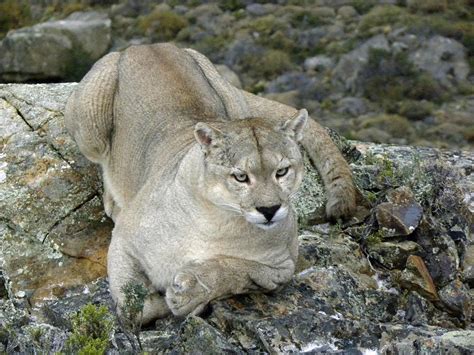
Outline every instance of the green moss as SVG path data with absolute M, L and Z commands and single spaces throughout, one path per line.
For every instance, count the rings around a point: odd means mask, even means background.
M 5 1 L 0 2 L 0 38 L 4 36 L 10 29 L 14 29 L 30 25 L 32 20 L 30 6 L 28 1 L 5 0 Z
M 382 242 L 384 238 L 383 234 L 384 233 L 379 230 L 375 232 L 366 237 L 365 240 L 366 245 L 371 246 L 378 244 Z
M 82 308 L 79 312 L 72 317 L 72 333 L 66 343 L 66 353 L 75 353 L 83 355 L 104 354 L 109 346 L 109 339 L 110 335 L 113 330 L 113 323 L 111 315 L 106 306 L 97 306 L 89 304 Z
M 183 29 L 188 26 L 188 21 L 182 16 L 170 11 L 156 10 L 147 15 L 139 17 L 137 26 L 140 31 L 145 34 L 151 36 L 153 40 L 164 41 L 170 40 L 176 37 L 177 34 Z

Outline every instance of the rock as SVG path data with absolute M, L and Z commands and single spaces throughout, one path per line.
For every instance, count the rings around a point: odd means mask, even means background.
M 81 308 L 90 303 L 98 305 L 106 305 L 111 312 L 115 312 L 115 306 L 111 298 L 108 288 L 108 284 L 105 278 L 101 278 L 91 283 L 85 283 L 69 290 L 70 291 L 58 300 L 45 302 L 41 307 L 34 310 L 35 316 L 42 320 L 62 329 L 72 330 L 71 316 L 81 310 Z
M 316 5 L 321 6 L 326 6 L 331 7 L 338 8 L 345 5 L 350 5 L 354 3 L 354 0 L 316 0 L 315 3 Z
M 344 97 L 337 102 L 337 106 L 336 111 L 339 113 L 352 116 L 353 117 L 357 117 L 366 114 L 368 111 L 368 106 L 365 99 L 354 97 Z
M 466 248 L 465 255 L 464 253 L 463 267 L 462 265 L 463 273 L 463 280 L 472 287 L 474 286 L 474 244 L 469 244 Z
M 343 89 L 353 94 L 360 94 L 361 88 L 357 85 L 360 78 L 359 77 L 363 72 L 368 62 L 369 54 L 369 49 L 380 49 L 388 51 L 390 50 L 389 44 L 386 37 L 383 35 L 378 35 L 371 38 L 355 49 L 348 53 L 342 56 L 333 71 L 333 81 L 335 85 L 341 85 Z
M 464 286 L 462 282 L 458 280 L 454 280 L 446 286 L 439 291 L 439 296 L 442 302 L 447 305 L 449 309 L 457 314 L 461 314 L 461 319 L 465 322 L 469 322 L 471 318 L 472 306 L 472 301 L 469 294 L 468 289 Z
M 182 323 L 179 335 L 180 339 L 179 345 L 175 346 L 173 350 L 177 353 L 221 353 L 244 354 L 244 352 L 237 347 L 229 343 L 222 333 L 218 331 L 201 318 L 194 316 L 190 316 Z
M 410 255 L 415 255 L 420 254 L 422 250 L 420 246 L 416 243 L 411 241 L 404 241 L 402 242 L 384 242 L 373 244 L 368 245 L 367 248 L 370 257 L 389 269 L 402 269 L 405 267 L 407 259 Z
M 423 214 L 423 210 L 419 203 L 415 201 L 412 191 L 406 187 L 402 187 L 390 192 L 387 196 L 389 202 L 380 204 L 376 208 L 376 217 L 380 227 L 384 230 L 386 236 L 403 236 L 410 235 L 418 226 Z
M 305 70 L 310 71 L 323 71 L 331 68 L 335 65 L 333 59 L 327 56 L 323 55 L 317 55 L 319 56 L 312 57 L 305 59 L 304 64 L 304 66 Z
M 267 15 L 272 12 L 273 8 L 272 4 L 251 3 L 246 6 L 246 10 L 248 14 L 258 17 L 259 16 L 263 16 Z
M 225 65 L 217 65 L 215 66 L 220 75 L 222 75 L 229 83 L 238 88 L 242 88 L 242 85 L 239 76 L 227 66 Z
M 383 347 L 384 353 L 405 354 L 411 354 L 415 353 L 428 354 L 448 353 L 457 354 L 471 354 L 474 350 L 474 344 L 472 339 L 474 338 L 474 331 L 470 330 L 461 330 L 459 331 L 449 331 L 443 334 L 439 334 L 435 335 L 431 334 L 427 331 L 420 335 L 414 334 L 410 334 L 404 339 L 394 342 Z
M 305 49 L 311 50 L 313 49 L 322 43 L 328 43 L 332 41 L 341 40 L 344 36 L 344 28 L 339 25 L 327 25 L 323 26 L 320 26 L 303 31 L 299 33 L 297 43 L 300 48 Z
M 408 257 L 406 264 L 406 269 L 401 273 L 400 280 L 401 285 L 405 288 L 410 290 L 414 290 L 431 300 L 437 300 L 438 298 L 437 290 L 422 258 L 418 256 L 412 255 Z
M 301 101 L 299 96 L 299 92 L 296 90 L 290 90 L 292 91 L 288 91 L 279 93 L 270 93 L 262 95 L 266 98 L 288 105 L 298 107 L 296 106 L 300 106 Z
M 327 88 L 316 80 L 317 79 L 304 73 L 290 72 L 277 77 L 269 83 L 265 91 L 267 93 L 278 93 L 296 90 L 298 91 L 298 96 L 302 99 L 313 99 L 320 100 L 327 96 Z
M 378 251 L 388 265 L 399 266 L 409 252 L 418 253 L 426 260 L 426 267 L 418 256 L 409 255 L 406 270 L 399 272 L 400 285 L 410 290 L 408 296 L 397 287 L 397 271 L 388 271 L 368 262 L 365 245 L 361 241 L 377 227 L 373 215 L 366 214 L 350 224 L 314 224 L 325 203 L 324 189 L 316 171 L 306 156 L 305 161 L 306 174 L 301 191 L 294 197 L 301 228 L 298 270 L 292 281 L 276 292 L 241 295 L 213 302 L 203 318 L 191 317 L 185 320 L 172 317 L 161 319 L 140 332 L 144 352 L 188 352 L 283 353 L 292 352 L 361 353 L 391 351 L 416 352 L 417 348 L 469 353 L 469 330 L 459 334 L 447 329 L 461 329 L 468 316 L 465 299 L 467 287 L 454 283 L 469 259 L 459 259 L 465 243 L 471 242 L 464 210 L 470 205 L 464 194 L 472 190 L 472 153 L 443 151 L 426 148 L 391 146 L 345 141 L 331 134 L 349 159 L 356 180 L 363 194 L 374 193 L 378 202 L 384 199 L 389 187 L 408 185 L 425 209 L 423 220 L 408 240 L 397 243 L 394 239 L 380 243 L 394 252 Z M 104 277 L 104 257 L 112 222 L 105 218 L 101 205 L 101 190 L 96 168 L 81 156 L 75 145 L 65 132 L 62 111 L 74 84 L 45 85 L 0 85 L 0 126 L 2 150 L 0 166 L 0 207 L 2 211 L 0 230 L 0 350 L 9 353 L 34 353 L 63 352 L 71 315 L 88 303 L 107 305 L 111 313 L 115 309 Z M 117 325 L 109 353 L 114 354 L 135 349 Z M 411 194 L 399 192 L 387 195 L 387 203 L 402 204 L 411 202 Z M 444 168 L 420 165 L 420 161 L 441 163 Z M 37 161 L 47 157 L 51 164 L 45 167 Z M 440 300 L 436 298 L 436 285 L 440 291 Z M 19 214 L 15 206 L 21 206 L 23 213 Z
M 358 16 L 358 12 L 354 9 L 354 7 L 346 5 L 339 8 L 337 12 L 340 17 L 344 19 L 348 19 Z
M 433 226 L 427 229 L 420 227 L 420 231 L 415 234 L 415 241 L 422 246 L 425 251 L 424 260 L 433 279 L 439 287 L 443 287 L 455 279 L 456 279 L 460 263 L 459 257 L 455 243 L 447 234 L 438 234 Z
M 452 39 L 440 36 L 434 36 L 423 43 L 419 49 L 409 55 L 410 60 L 420 69 L 428 72 L 445 87 L 450 88 L 466 81 L 469 70 L 469 66 L 466 60 L 466 50 L 462 44 Z
M 0 59 L 0 81 L 49 81 L 66 80 L 73 81 L 81 78 L 95 61 L 105 54 L 111 43 L 111 21 L 107 16 L 94 12 L 81 12 L 72 14 L 64 20 L 41 23 L 32 27 L 28 27 L 17 30 L 10 31 L 0 44 L 2 55 Z

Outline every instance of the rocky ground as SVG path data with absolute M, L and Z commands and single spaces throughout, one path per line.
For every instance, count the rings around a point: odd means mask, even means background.
M 143 351 L 151 353 L 244 353 L 248 352 L 271 353 L 298 352 L 368 354 L 377 352 L 390 354 L 429 353 L 470 354 L 474 351 L 474 330 L 471 325 L 474 278 L 474 241 L 472 232 L 474 205 L 474 154 L 462 151 L 380 145 L 347 141 L 332 133 L 350 164 L 360 191 L 358 215 L 348 223 L 331 225 L 322 220 L 323 191 L 317 174 L 308 161 L 306 177 L 300 193 L 295 200 L 300 222 L 300 258 L 297 272 L 291 283 L 277 293 L 240 296 L 213 303 L 204 316 L 181 319 L 169 317 L 139 331 L 138 325 L 117 324 L 114 315 L 114 308 L 107 289 L 105 261 L 112 223 L 104 214 L 101 204 L 101 188 L 96 168 L 82 157 L 65 131 L 62 113 L 67 97 L 76 84 L 54 84 L 26 85 L 0 85 L 0 211 L 0 353 L 48 353 L 77 351 L 82 348 L 83 353 L 98 353 L 97 349 L 109 348 L 109 353 L 139 352 L 138 334 Z M 88 305 L 107 305 L 106 310 Z
M 305 107 L 323 123 L 349 138 L 372 142 L 472 149 L 474 142 L 474 3 L 470 0 L 284 0 L 269 1 L 235 0 L 209 1 L 96 0 L 68 1 L 45 0 L 41 1 L 5 0 L 0 5 L 0 51 L 0 82 L 78 81 L 99 57 L 110 51 L 121 50 L 131 45 L 161 41 L 172 41 L 181 46 L 194 48 L 204 53 L 235 81 L 248 90 L 299 107 Z

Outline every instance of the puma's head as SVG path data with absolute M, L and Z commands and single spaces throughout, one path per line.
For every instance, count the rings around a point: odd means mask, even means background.
M 289 200 L 291 195 L 296 192 L 301 183 L 303 175 L 303 159 L 298 144 L 302 137 L 302 133 L 308 116 L 307 111 L 303 109 L 294 117 L 289 119 L 283 125 L 273 126 L 263 119 L 255 118 L 225 123 L 198 123 L 195 128 L 195 137 L 204 152 L 204 185 L 207 189 L 205 194 L 209 201 L 223 209 L 230 210 L 244 216 L 247 221 L 263 229 L 271 228 L 286 218 L 290 209 Z

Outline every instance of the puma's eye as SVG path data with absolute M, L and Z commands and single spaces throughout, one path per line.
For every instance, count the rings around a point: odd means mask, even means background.
M 241 173 L 236 173 L 232 174 L 236 181 L 243 183 L 249 182 L 249 179 L 247 174 Z
M 289 169 L 289 167 L 285 167 L 285 168 L 278 169 L 276 172 L 276 177 L 279 178 L 284 176 L 288 173 Z

